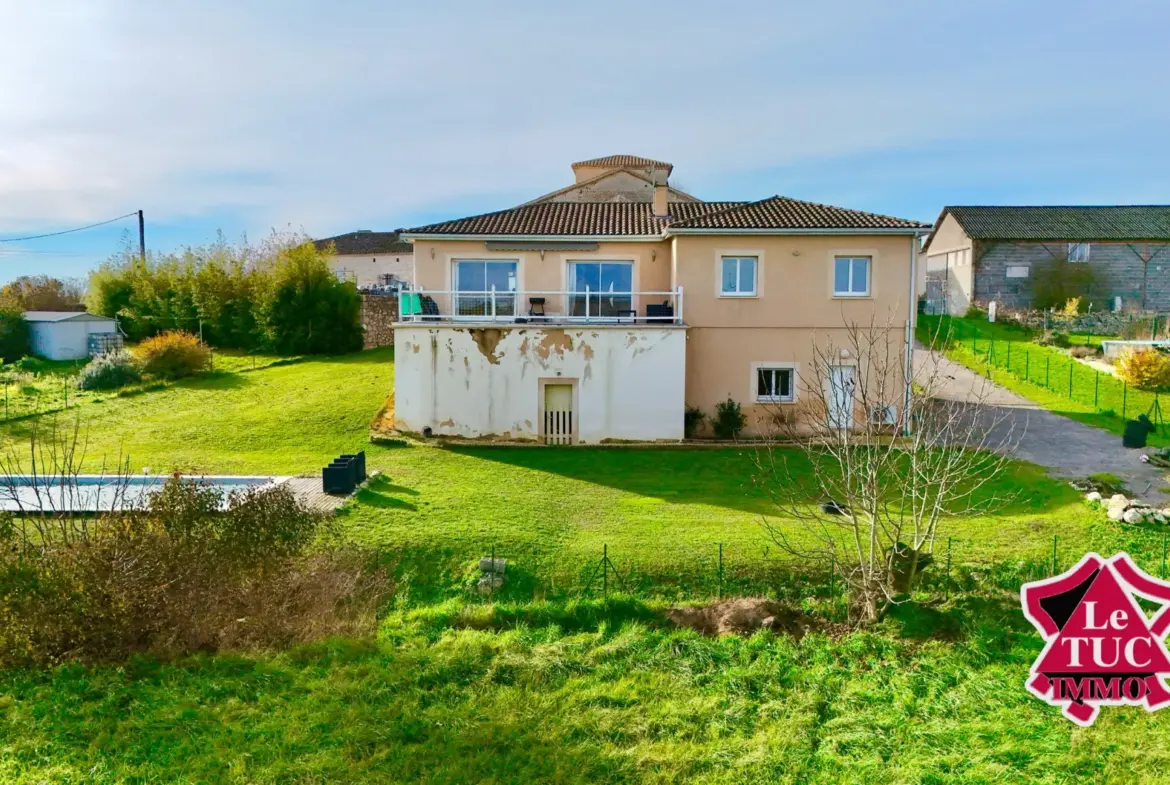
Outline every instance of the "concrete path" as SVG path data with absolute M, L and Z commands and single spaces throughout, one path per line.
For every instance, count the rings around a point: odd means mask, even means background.
M 916 348 L 914 355 L 916 379 L 934 378 L 936 391 L 935 397 L 945 400 L 979 404 L 986 409 L 987 421 L 996 422 L 1004 435 L 1011 427 L 1010 440 L 1016 443 L 1013 456 L 1046 467 L 1053 476 L 1078 479 L 1102 472 L 1115 474 L 1124 480 L 1131 493 L 1157 505 L 1170 498 L 1158 488 L 1170 485 L 1164 471 L 1139 460 L 1141 455 L 1152 450 L 1133 450 L 1122 447 L 1120 436 L 1055 414 L 1022 397 L 995 384 L 967 368 L 925 348 Z

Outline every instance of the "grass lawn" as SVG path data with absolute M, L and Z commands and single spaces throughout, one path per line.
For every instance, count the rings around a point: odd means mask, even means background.
M 90 470 L 115 463 L 119 457 L 128 458 L 134 472 L 146 467 L 157 473 L 172 471 L 248 474 L 292 474 L 317 470 L 333 455 L 363 448 L 368 440 L 368 425 L 393 388 L 393 348 L 333 358 L 314 358 L 274 365 L 275 358 L 266 358 L 271 366 L 252 372 L 250 355 L 217 355 L 217 371 L 131 396 L 106 395 L 89 399 L 57 416 L 60 423 L 79 421 L 87 439 L 86 464 Z M 35 421 L 27 419 L 7 423 L 2 430 L 10 439 L 26 437 Z

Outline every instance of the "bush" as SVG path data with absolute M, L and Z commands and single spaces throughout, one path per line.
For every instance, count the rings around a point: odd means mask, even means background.
M 1066 333 L 1060 331 L 1050 330 L 1046 330 L 1034 337 L 1033 342 L 1039 345 L 1057 348 L 1069 348 L 1071 344 L 1069 337 Z
M 1122 380 L 1139 389 L 1150 390 L 1170 386 L 1170 357 L 1153 348 L 1140 348 L 1138 349 L 1128 349 L 1122 352 L 1116 364 L 1117 374 Z
M 184 377 L 200 371 L 208 366 L 210 352 L 195 335 L 181 331 L 170 331 L 143 341 L 136 350 L 144 372 L 165 379 L 174 379 Z
M 684 436 L 689 439 L 694 438 L 703 421 L 707 417 L 705 413 L 697 407 L 687 406 L 684 415 Z
M 292 354 L 346 353 L 360 350 L 363 345 L 362 327 L 360 323 L 361 297 L 353 283 L 340 281 L 328 265 L 326 255 L 309 242 L 281 252 L 274 271 L 273 291 L 265 309 L 272 345 L 279 353 Z
M 1098 273 L 1089 263 L 1070 263 L 1065 257 L 1057 257 L 1046 263 L 1033 266 L 1032 307 L 1038 310 L 1065 310 L 1074 301 L 1075 313 L 1079 313 L 1081 308 L 1087 308 L 1095 295 L 1104 291 L 1103 282 L 1098 280 Z
M 746 425 L 747 419 L 743 412 L 740 404 L 729 396 L 726 400 L 716 405 L 716 415 L 712 422 L 712 425 L 716 438 L 725 440 L 734 439 L 740 434 Z
M 133 357 L 125 350 L 117 350 L 96 357 L 81 370 L 78 379 L 78 387 L 83 390 L 108 390 L 117 389 L 141 381 L 141 375 Z
M 28 324 L 24 319 L 21 310 L 0 310 L 0 356 L 4 363 L 11 363 L 19 360 L 30 352 L 30 334 Z
M 309 550 L 320 533 L 322 519 L 300 507 L 291 491 L 282 486 L 223 497 L 213 488 L 174 477 L 153 498 L 147 511 L 110 515 L 87 528 L 74 521 L 36 522 L 52 534 L 23 541 L 17 527 L 0 525 L 0 653 L 0 665 L 30 663 L 51 664 L 67 660 L 114 660 L 142 650 L 172 655 L 229 648 L 267 648 L 294 644 L 329 636 L 371 633 L 378 604 L 389 588 L 369 555 L 355 550 Z
M 973 301 L 968 307 L 964 314 L 964 318 L 973 319 L 986 318 L 988 313 Z

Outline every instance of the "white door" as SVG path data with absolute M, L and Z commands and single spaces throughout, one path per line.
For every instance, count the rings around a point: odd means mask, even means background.
M 544 388 L 544 440 L 546 444 L 571 444 L 573 432 L 573 386 L 569 384 L 547 384 Z
M 827 394 L 829 427 L 841 429 L 851 428 L 853 424 L 854 396 L 854 366 L 831 366 L 830 371 Z

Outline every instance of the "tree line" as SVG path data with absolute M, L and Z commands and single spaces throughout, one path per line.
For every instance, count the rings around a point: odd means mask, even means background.
M 330 250 L 320 250 L 307 238 L 275 234 L 259 246 L 228 243 L 221 237 L 211 245 L 185 248 L 181 253 L 149 254 L 144 261 L 129 245 L 109 259 L 90 275 L 85 302 L 91 312 L 116 318 L 129 340 L 136 341 L 167 331 L 180 330 L 200 334 L 204 343 L 221 348 L 273 351 L 284 354 L 336 353 L 361 350 L 360 294 L 352 283 L 340 281 L 328 265 Z

